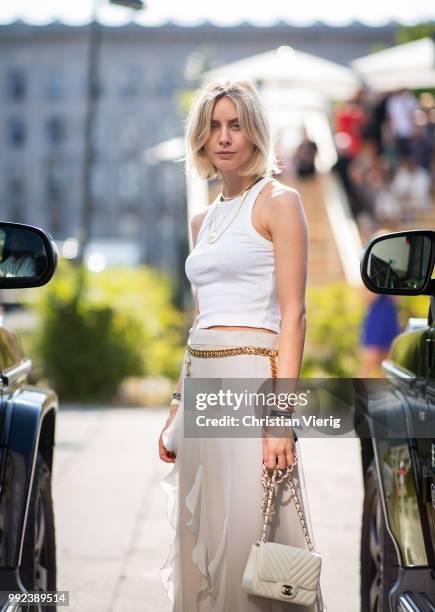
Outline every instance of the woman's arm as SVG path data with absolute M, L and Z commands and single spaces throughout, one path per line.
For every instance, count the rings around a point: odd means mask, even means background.
M 289 393 L 295 390 L 296 382 L 299 377 L 305 339 L 306 321 L 305 295 L 307 276 L 308 242 L 308 227 L 300 196 L 297 191 L 282 185 L 276 185 L 271 193 L 267 209 L 267 223 L 274 245 L 277 293 L 281 314 L 281 324 L 278 345 L 278 379 L 294 379 L 281 385 L 277 379 L 276 393 Z M 278 437 L 273 437 L 266 431 L 263 439 L 263 461 L 270 470 L 276 467 L 283 468 L 294 463 L 294 450 L 293 431 L 291 427 L 281 429 Z
M 196 326 L 199 312 L 198 300 L 197 296 L 197 292 L 195 289 L 195 312 L 194 319 L 192 325 L 193 330 Z M 182 385 L 182 381 L 184 374 L 184 369 L 182 366 L 179 378 L 175 387 L 174 392 L 181 392 Z M 176 407 L 175 410 L 176 412 Z
M 278 349 L 279 356 L 278 363 L 278 378 L 285 378 L 298 379 L 302 360 L 304 346 L 306 326 L 306 317 L 305 296 L 307 277 L 308 241 L 308 226 L 299 193 L 293 189 L 283 186 L 279 186 L 272 192 L 268 212 L 268 225 L 274 246 L 277 292 L 281 315 L 281 324 Z
M 203 220 L 206 214 L 206 210 L 205 212 L 198 213 L 192 217 L 191 222 L 191 229 L 193 249 L 195 247 L 197 239 L 200 229 Z M 196 326 L 199 312 L 199 308 L 197 292 L 195 288 L 195 310 L 194 319 L 192 325 L 193 330 Z M 184 375 L 183 366 L 181 369 L 180 375 L 174 390 L 176 392 L 181 392 L 182 384 L 182 380 Z
M 176 404 L 171 404 L 168 417 L 164 425 L 159 438 L 159 453 L 160 459 L 171 464 L 175 462 L 175 454 L 168 451 L 164 445 L 162 435 L 165 430 L 168 427 L 175 417 L 178 407 Z M 199 213 L 192 217 L 191 224 L 193 248 L 195 246 L 200 227 L 203 219 L 206 213 Z M 175 387 L 174 391 L 180 393 L 182 388 L 182 383 L 184 375 L 184 363 L 180 372 L 179 378 Z M 198 300 L 197 296 L 197 292 L 195 289 L 195 313 L 192 328 L 195 328 L 199 312 Z

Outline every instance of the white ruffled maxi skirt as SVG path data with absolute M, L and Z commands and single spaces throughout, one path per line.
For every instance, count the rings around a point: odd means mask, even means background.
M 177 439 L 177 454 L 175 462 L 160 484 L 165 495 L 169 522 L 174 530 L 174 540 L 165 563 L 160 569 L 160 579 L 172 604 L 172 612 L 324 612 L 326 608 L 319 585 L 315 604 L 307 606 L 265 598 L 249 594 L 242 588 L 242 576 L 252 543 L 260 539 L 263 523 L 261 512 L 263 489 L 260 478 L 263 458 L 261 437 L 239 438 L 184 438 L 183 402 L 184 379 L 181 392 L 182 400 L 170 428 Z M 191 377 L 208 378 L 271 378 L 270 357 L 252 354 L 209 358 L 191 356 Z M 249 345 L 278 349 L 278 334 L 246 330 L 190 329 L 188 344 L 202 349 Z M 276 510 L 267 533 L 267 540 L 308 549 L 289 486 L 281 484 L 275 503 Z M 316 550 L 309 513 L 302 466 L 300 442 L 294 444 L 299 459 L 292 472 L 294 485 L 303 509 L 311 542 Z M 187 349 L 184 359 L 186 365 Z

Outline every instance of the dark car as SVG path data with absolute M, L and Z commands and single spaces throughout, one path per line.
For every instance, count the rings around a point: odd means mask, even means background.
M 370 401 L 362 409 L 366 414 L 369 435 L 360 436 L 365 492 L 361 536 L 361 612 L 397 611 L 422 612 L 435 611 L 435 284 L 434 272 L 435 252 L 435 231 L 413 230 L 392 233 L 377 237 L 367 244 L 361 260 L 361 275 L 365 286 L 373 292 L 395 295 L 428 295 L 428 317 L 415 326 L 415 321 L 393 341 L 388 357 L 382 364 L 386 379 L 377 379 Z
M 58 398 L 52 390 L 41 388 L 27 384 L 27 377 L 32 368 L 32 361 L 24 355 L 13 332 L 4 327 L 0 321 L 0 583 L 0 611 L 36 609 L 47 610 L 44 606 L 28 606 L 13 600 L 11 593 L 27 594 L 31 591 L 44 592 L 56 590 L 56 556 L 53 505 L 51 491 L 51 479 Z M 49 282 L 55 272 L 57 261 L 57 248 L 50 235 L 39 228 L 17 223 L 0 223 L 0 290 L 11 290 L 20 288 L 41 286 Z

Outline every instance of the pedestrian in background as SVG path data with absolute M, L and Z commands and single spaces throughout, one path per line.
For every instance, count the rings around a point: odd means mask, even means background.
M 381 365 L 383 360 L 387 358 L 393 339 L 401 332 L 398 317 L 398 296 L 383 294 L 377 294 L 368 290 L 364 285 L 362 289 L 362 296 L 367 308 L 362 326 L 360 339 L 361 349 L 361 363 L 358 376 L 362 378 L 383 377 Z M 371 238 L 390 233 L 391 229 L 381 228 Z

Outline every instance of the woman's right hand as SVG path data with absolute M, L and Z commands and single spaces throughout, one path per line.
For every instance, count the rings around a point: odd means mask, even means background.
M 171 408 L 169 416 L 163 428 L 159 438 L 159 455 L 161 460 L 168 463 L 175 463 L 176 456 L 174 452 L 168 451 L 164 445 L 162 436 L 163 432 L 167 429 L 175 417 L 178 408 Z

